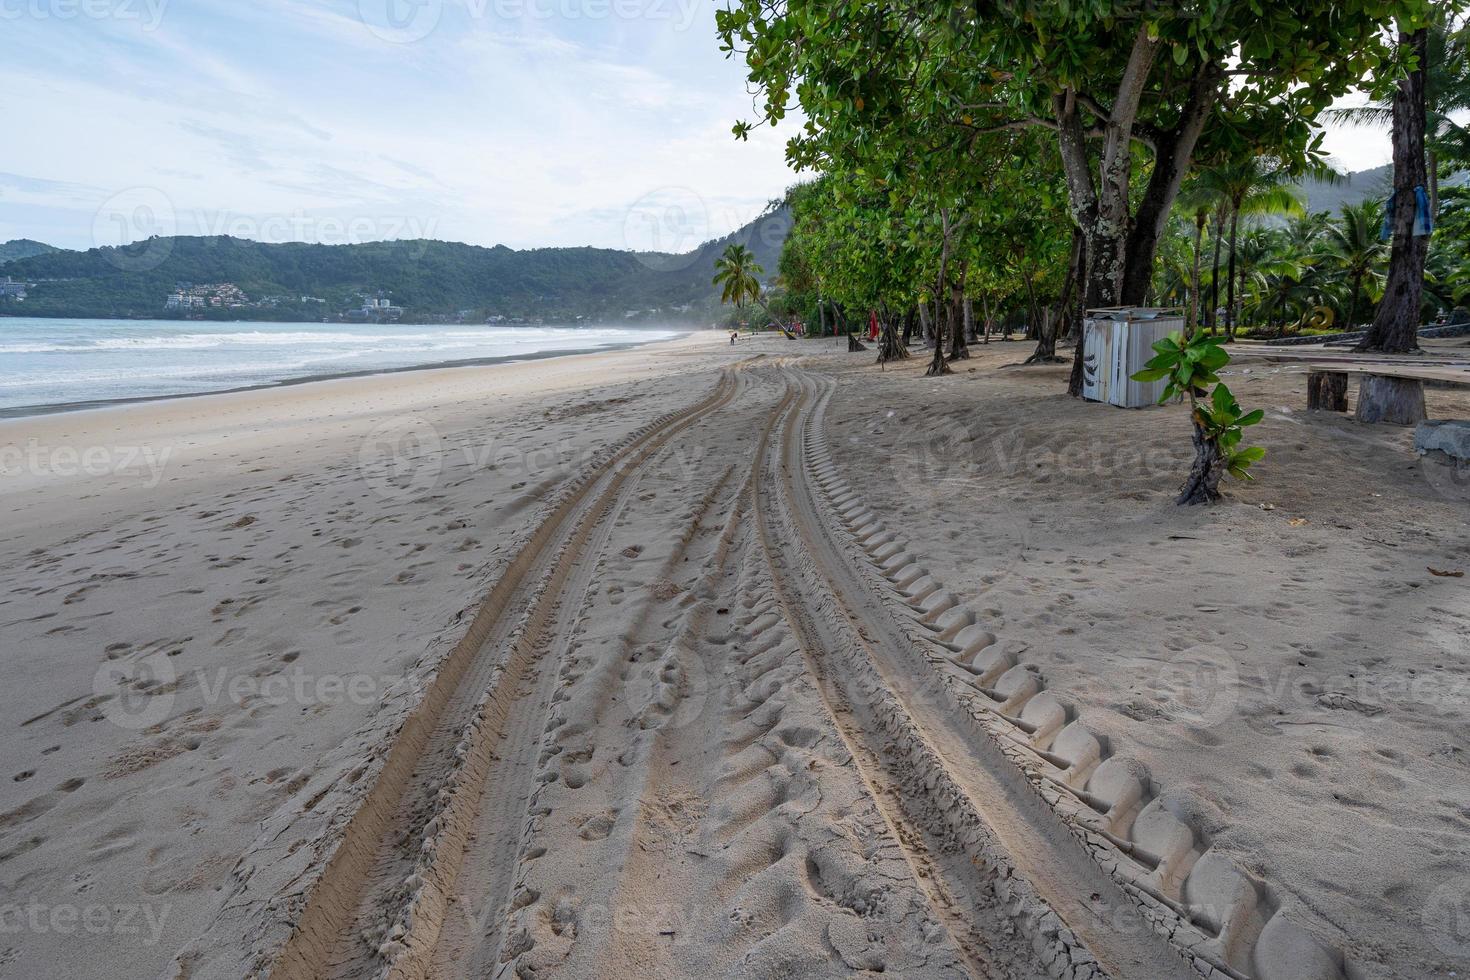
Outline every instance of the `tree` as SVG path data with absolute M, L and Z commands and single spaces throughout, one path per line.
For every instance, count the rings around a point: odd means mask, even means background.
M 764 270 L 756 263 L 753 253 L 745 246 L 737 243 L 729 245 L 716 261 L 716 274 L 712 281 L 713 285 L 721 286 L 721 302 L 732 304 L 739 309 L 759 299 L 761 286 L 757 278 Z
M 1405 353 L 1419 350 L 1417 339 L 1429 233 L 1427 207 L 1425 143 L 1427 51 L 1428 30 L 1400 24 L 1399 46 L 1414 62 L 1399 81 L 1393 96 L 1393 195 L 1389 209 L 1392 234 L 1388 273 L 1384 293 L 1372 325 L 1356 350 Z
M 1364 284 L 1375 285 L 1374 279 L 1381 279 L 1380 267 L 1388 254 L 1380 235 L 1383 208 L 1378 202 L 1367 201 L 1354 205 L 1343 205 L 1340 210 L 1338 220 L 1330 224 L 1326 232 L 1327 248 L 1331 259 L 1349 280 L 1349 296 L 1344 323 L 1347 330 L 1355 329 Z
M 1293 173 L 1278 160 L 1252 155 L 1237 158 L 1204 170 L 1199 174 L 1198 193 L 1202 196 L 1213 195 L 1222 205 L 1228 218 L 1227 246 L 1228 266 L 1226 285 L 1226 337 L 1233 340 L 1236 332 L 1238 274 L 1244 275 L 1238 268 L 1238 239 L 1241 216 L 1299 215 L 1305 212 L 1301 191 L 1291 183 Z
M 1186 333 L 1191 335 L 1201 325 L 1201 261 L 1203 236 L 1211 213 L 1218 204 L 1218 196 L 1213 188 L 1199 179 L 1197 175 L 1182 189 L 1177 206 L 1191 219 L 1193 226 L 1193 237 L 1186 323 Z
M 1249 468 L 1266 454 L 1261 447 L 1240 447 L 1244 428 L 1259 423 L 1265 414 L 1260 410 L 1244 413 L 1229 388 L 1216 375 L 1231 359 L 1217 337 L 1200 332 L 1187 339 L 1177 332 L 1153 345 L 1156 355 L 1133 379 L 1144 383 L 1168 379 L 1159 404 L 1178 397 L 1189 399 L 1196 457 L 1188 478 L 1175 502 L 1181 505 L 1216 502 L 1221 496 L 1217 485 L 1226 471 L 1240 479 L 1250 479 Z
M 1457 20 L 1456 12 L 1447 5 L 1436 9 L 1436 15 L 1428 26 L 1424 83 L 1426 109 L 1425 132 L 1426 165 L 1431 211 L 1437 215 L 1439 202 L 1439 171 L 1441 162 L 1456 169 L 1470 165 L 1470 128 L 1456 121 L 1454 116 L 1470 109 L 1470 26 Z M 1394 100 L 1391 94 L 1368 105 L 1333 110 L 1333 118 L 1356 125 L 1391 125 L 1394 121 Z
M 1088 305 L 1138 304 L 1152 279 L 1154 253 L 1182 181 L 1198 149 L 1240 157 L 1253 148 L 1292 160 L 1306 157 L 1321 141 L 1311 126 L 1319 114 L 1389 54 L 1380 30 L 1387 16 L 1415 24 L 1427 19 L 1428 0 L 1312 0 L 1273 4 L 1244 4 L 1218 0 L 1182 5 L 1101 0 L 1091 4 L 987 4 L 902 0 L 873 4 L 812 0 L 798 5 L 738 0 L 716 15 L 724 49 L 745 57 L 750 80 L 761 94 L 760 121 L 776 123 L 796 100 L 806 116 L 806 126 L 788 145 L 793 163 L 818 166 L 834 144 L 861 147 L 908 120 L 941 121 L 979 134 L 1038 127 L 1055 132 L 1074 222 L 1082 230 L 1088 266 L 1084 295 Z M 1137 151 L 1147 168 L 1141 194 L 1132 194 Z M 740 121 L 735 135 L 747 137 L 753 124 Z
M 748 247 L 738 243 L 731 243 L 715 262 L 716 274 L 712 281 L 713 285 L 721 286 L 721 302 L 733 304 L 738 309 L 743 309 L 748 302 L 758 305 L 769 321 L 789 339 L 794 339 L 792 335 L 773 313 L 761 297 L 761 285 L 756 277 L 764 272 Z

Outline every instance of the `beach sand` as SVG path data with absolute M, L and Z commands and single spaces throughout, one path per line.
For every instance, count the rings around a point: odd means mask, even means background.
M 1425 977 L 1470 969 L 1460 910 L 1470 898 L 1470 580 L 1428 571 L 1470 571 L 1470 510 L 1451 472 L 1413 458 L 1410 431 L 1308 414 L 1300 367 L 1243 359 L 1229 380 L 1245 406 L 1266 408 L 1258 479 L 1210 510 L 1171 504 L 1190 454 L 1182 409 L 1127 412 L 1064 398 L 1062 368 L 1017 368 L 1028 347 L 993 343 L 945 379 L 922 379 L 924 356 L 884 370 L 827 342 L 702 333 L 636 350 L 352 379 L 0 422 L 5 459 L 0 721 L 10 772 L 0 774 L 0 976 L 474 976 L 1096 976 Z M 1431 390 L 1432 417 L 1470 417 L 1466 392 Z

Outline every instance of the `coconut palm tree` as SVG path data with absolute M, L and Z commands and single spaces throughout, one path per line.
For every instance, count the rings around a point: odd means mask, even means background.
M 1368 284 L 1370 297 L 1377 291 L 1373 287 L 1382 283 L 1382 266 L 1388 256 L 1388 246 L 1381 240 L 1382 205 L 1374 201 L 1365 201 L 1359 204 L 1342 206 L 1337 219 L 1328 226 L 1326 237 L 1327 251 L 1335 265 L 1348 280 L 1350 296 L 1345 323 L 1349 331 L 1355 327 L 1364 285 Z
M 765 271 L 755 260 L 754 254 L 744 245 L 732 242 L 715 262 L 716 272 L 711 284 L 722 286 L 721 302 L 733 304 L 738 309 L 743 309 L 747 303 L 759 301 L 761 287 L 757 277 Z
M 748 302 L 758 306 L 772 324 L 789 339 L 795 339 L 790 332 L 771 311 L 769 307 L 762 299 L 762 289 L 757 277 L 765 271 L 757 263 L 750 249 L 738 243 L 731 243 L 715 262 L 716 272 L 711 284 L 721 286 L 721 302 L 734 304 L 737 309 L 743 309 Z
M 1188 215 L 1193 225 L 1193 244 L 1188 293 L 1189 297 L 1186 326 L 1190 335 L 1200 325 L 1201 301 L 1201 281 L 1200 272 L 1203 234 L 1212 213 L 1219 203 L 1218 196 L 1208 184 L 1197 177 L 1187 183 L 1176 200 L 1176 207 L 1181 214 Z M 1216 254 L 1216 265 L 1218 265 L 1218 248 Z
M 1228 257 L 1226 312 L 1226 338 L 1234 339 L 1236 329 L 1238 268 L 1237 249 L 1241 216 L 1256 217 L 1269 215 L 1299 216 L 1305 213 L 1304 195 L 1294 182 L 1295 176 L 1275 158 L 1254 156 L 1232 160 L 1200 171 L 1198 175 L 1199 196 L 1221 202 L 1228 217 L 1227 247 Z

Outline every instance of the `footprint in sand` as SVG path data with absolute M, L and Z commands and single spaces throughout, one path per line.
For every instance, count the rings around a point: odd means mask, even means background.
M 602 840 L 610 835 L 616 823 L 618 812 L 615 808 L 584 818 L 578 822 L 579 830 L 579 835 L 583 840 L 592 841 Z

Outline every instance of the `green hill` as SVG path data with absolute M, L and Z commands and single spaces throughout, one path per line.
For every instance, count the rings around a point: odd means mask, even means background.
M 1380 167 L 1348 174 L 1341 183 L 1335 184 L 1312 180 L 1303 181 L 1301 186 L 1306 195 L 1309 213 L 1327 212 L 1336 214 L 1344 204 L 1356 204 L 1369 199 L 1385 200 L 1391 192 L 1392 170 L 1391 164 Z
M 227 237 L 159 237 L 127 247 L 47 252 L 7 262 L 3 273 L 34 283 L 25 302 L 3 310 L 12 315 L 146 318 L 165 317 L 165 300 L 178 286 L 232 283 L 247 295 L 248 306 L 203 310 L 203 316 L 225 319 L 312 320 L 362 305 L 359 296 L 385 294 L 413 320 L 453 317 L 470 310 L 470 316 L 621 319 L 634 310 L 642 320 L 708 313 L 717 305 L 717 292 L 711 284 L 715 259 L 728 243 L 738 241 L 750 247 L 773 276 L 790 218 L 777 209 L 731 235 L 680 255 L 587 248 L 548 248 L 520 250 L 435 241 L 393 241 L 351 245 L 271 244 Z M 326 303 L 302 303 L 303 296 L 324 299 Z
M 54 247 L 40 242 L 27 239 L 17 239 L 0 244 L 0 266 L 7 262 L 61 251 Z

